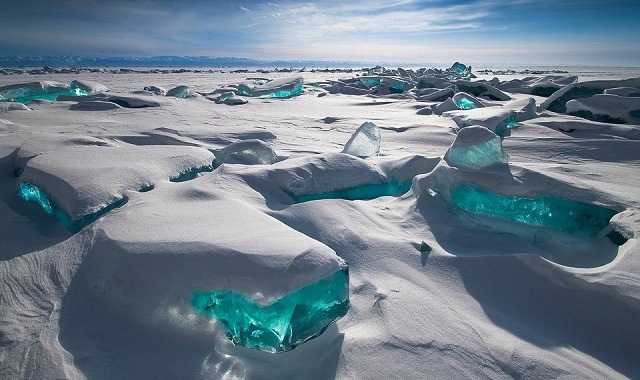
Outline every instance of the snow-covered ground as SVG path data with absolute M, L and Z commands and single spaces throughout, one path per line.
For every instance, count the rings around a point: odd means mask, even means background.
M 63 93 L 58 101 L 36 100 L 25 104 L 0 102 L 0 378 L 58 379 L 331 379 L 522 378 L 640 378 L 640 168 L 640 89 L 640 79 L 596 71 L 586 78 L 562 74 L 480 76 L 470 80 L 437 72 L 377 69 L 365 72 L 122 74 L 1 75 L 0 87 L 44 80 L 69 84 L 76 79 L 86 95 L 76 98 Z M 233 291 L 263 306 L 338 273 L 347 262 L 349 270 L 349 311 L 316 337 L 282 353 L 270 353 L 233 344 L 222 323 L 193 306 L 194 292 Z M 297 95 L 283 99 L 252 96 L 274 90 Z M 187 98 L 158 95 L 179 85 L 189 86 L 172 92 Z M 298 95 L 298 76 L 305 78 L 302 93 Z M 364 135 L 352 136 L 367 121 Z

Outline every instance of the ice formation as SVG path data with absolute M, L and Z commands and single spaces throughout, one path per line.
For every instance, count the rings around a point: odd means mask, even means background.
M 42 154 L 30 159 L 19 178 L 19 183 L 29 184 L 35 186 L 68 215 L 73 223 L 88 215 L 93 215 L 122 201 L 126 190 L 138 190 L 158 181 L 171 179 L 178 180 L 182 176 L 193 177 L 193 171 L 210 170 L 214 158 L 213 153 L 203 148 L 179 146 L 146 146 L 142 147 L 120 146 L 75 146 Z M 146 160 L 138 159 L 142 155 Z
M 230 144 L 229 146 L 228 146 L 215 152 L 216 160 L 216 165 L 220 165 L 226 163 L 230 163 L 252 165 L 267 165 L 272 164 L 278 161 L 278 157 L 272 148 L 268 144 L 261 140 L 255 139 L 249 139 Z
M 0 97 L 4 99 L 3 101 L 10 101 L 22 103 L 28 103 L 34 100 L 38 99 L 56 101 L 59 95 L 76 96 L 88 95 L 88 92 L 76 83 L 70 85 L 49 81 L 42 81 L 36 82 L 24 83 L 0 87 Z
M 461 63 L 457 62 L 456 62 L 451 66 L 452 67 L 448 70 L 453 73 L 457 76 L 463 78 L 471 78 L 471 66 L 467 66 Z
M 362 200 L 369 200 L 385 196 L 400 196 L 410 190 L 412 181 L 408 180 L 400 183 L 394 179 L 390 181 L 376 184 L 366 184 L 355 187 L 334 190 L 316 194 L 310 194 L 298 195 L 290 194 L 296 203 L 301 203 L 309 201 L 327 199 Z
M 365 122 L 357 129 L 345 145 L 345 146 L 342 152 L 348 154 L 363 158 L 373 156 L 379 154 L 380 148 L 380 130 L 378 126 L 371 122 Z
M 1 97 L 0 100 L 0 112 L 16 110 L 29 110 L 29 109 L 25 104 L 17 102 L 2 101 Z
M 151 85 L 153 86 L 146 86 L 145 85 L 144 90 L 152 93 L 156 95 L 165 96 L 167 92 L 167 91 L 165 88 L 157 86 Z
M 460 80 L 453 82 L 461 92 L 462 91 L 471 94 L 478 97 L 484 97 L 492 100 L 503 101 L 507 101 L 512 99 L 511 96 L 487 83 L 479 82 L 473 82 Z
M 511 110 L 507 110 L 501 107 L 487 107 L 468 110 L 452 111 L 445 112 L 444 115 L 452 117 L 460 129 L 466 127 L 473 125 L 479 125 L 487 128 L 496 134 L 501 137 L 507 137 L 510 133 L 510 129 L 515 125 L 516 121 L 515 113 Z
M 463 92 L 457 92 L 452 98 L 453 102 L 457 105 L 459 109 L 463 110 L 467 110 L 472 109 L 486 107 L 480 101 L 471 95 L 467 94 Z
M 601 122 L 621 124 L 627 123 L 632 124 L 640 124 L 640 97 L 627 97 L 610 94 L 598 94 L 591 97 L 571 100 L 566 103 L 566 114 L 578 116 L 588 119 Z
M 375 87 L 381 87 L 388 88 L 390 93 L 401 93 L 410 89 L 414 87 L 411 83 L 407 81 L 400 78 L 388 76 L 364 76 L 359 78 L 359 79 L 367 88 L 371 89 Z
M 541 77 L 537 76 L 532 76 L 521 79 L 513 79 L 509 81 L 497 83 L 499 90 L 515 93 L 529 94 L 539 96 L 548 97 L 552 95 L 553 93 L 566 86 L 577 82 L 578 78 L 577 76 L 546 75 Z
M 640 88 L 634 87 L 618 87 L 614 88 L 611 88 L 604 90 L 604 94 L 615 95 L 621 96 L 624 97 L 640 97 Z
M 510 101 L 501 106 L 505 109 L 515 112 L 515 118 L 517 122 L 520 122 L 536 118 L 538 115 L 536 111 L 536 103 L 534 98 L 524 98 L 517 100 Z
M 293 292 L 265 305 L 258 304 L 242 294 L 230 291 L 203 291 L 195 293 L 192 300 L 194 308 L 201 313 L 215 318 L 220 321 L 227 331 L 227 335 L 235 344 L 270 352 L 279 352 L 291 350 L 308 340 L 318 336 L 333 322 L 347 313 L 349 302 L 348 281 L 348 268 L 345 264 L 342 269 L 327 277 Z
M 180 98 L 186 98 L 190 96 L 190 91 L 189 87 L 184 85 L 180 85 L 173 88 L 167 91 L 165 95 L 168 96 Z
M 546 196 L 531 198 L 509 195 L 497 194 L 476 185 L 468 183 L 462 183 L 455 186 L 451 193 L 451 202 L 463 210 L 478 214 L 505 219 L 536 226 L 546 227 L 562 231 L 591 237 L 595 237 L 608 225 L 610 220 L 618 212 L 606 208 L 566 199 Z
M 485 127 L 477 126 L 470 126 L 461 129 L 458 133 L 455 140 L 445 154 L 444 158 L 449 165 L 469 170 L 478 170 L 499 164 L 503 164 L 507 162 L 507 155 L 503 150 L 500 137 Z
M 304 81 L 302 77 L 293 77 L 291 78 L 283 78 L 271 80 L 262 83 L 255 80 L 241 83 L 237 88 L 238 92 L 242 95 L 265 98 L 288 98 L 296 96 L 302 93 Z
M 568 85 L 560 89 L 547 98 L 541 105 L 542 108 L 555 112 L 562 113 L 566 113 L 566 105 L 570 100 L 586 98 L 599 94 L 603 94 L 605 90 L 622 87 L 640 87 L 640 78 L 632 78 L 623 80 L 601 80 L 580 82 Z

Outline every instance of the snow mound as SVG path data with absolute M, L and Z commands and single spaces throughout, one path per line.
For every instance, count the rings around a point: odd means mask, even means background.
M 106 101 L 100 101 L 97 100 L 93 101 L 81 101 L 77 103 L 70 106 L 69 108 L 70 110 L 91 111 L 101 111 L 117 109 L 121 109 L 124 108 L 114 102 Z
M 268 304 L 289 293 L 327 277 L 343 268 L 344 262 L 328 247 L 290 228 L 273 218 L 239 201 L 226 199 L 210 187 L 190 183 L 180 187 L 166 186 L 157 188 L 150 194 L 143 193 L 133 196 L 125 207 L 104 217 L 96 229 L 96 237 L 83 266 L 83 279 L 93 295 L 96 304 L 134 318 L 148 319 L 159 314 L 171 320 L 171 313 L 181 311 L 187 314 L 193 312 L 191 301 L 195 292 L 222 290 L 238 292 L 263 305 Z

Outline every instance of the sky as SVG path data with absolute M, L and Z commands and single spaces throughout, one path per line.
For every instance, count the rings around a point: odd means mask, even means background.
M 604 1 L 582 0 L 392 0 L 268 1 L 242 0 L 238 1 L 198 0 L 192 1 L 146 0 L 0 0 L 0 56 L 74 55 L 95 57 L 176 55 L 182 56 L 240 57 L 264 60 L 313 60 L 414 63 L 449 63 L 454 61 L 490 64 L 621 66 L 640 66 L 640 0 L 612 0 Z

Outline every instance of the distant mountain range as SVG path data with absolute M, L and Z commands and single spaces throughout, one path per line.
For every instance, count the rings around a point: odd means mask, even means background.
M 345 61 L 265 60 L 256 60 L 244 58 L 230 57 L 184 56 L 125 57 L 92 57 L 70 56 L 34 56 L 26 57 L 13 56 L 9 57 L 0 57 L 0 67 L 37 67 L 41 66 L 64 67 L 74 66 L 79 67 L 85 66 L 94 67 L 99 66 L 112 67 L 116 66 L 137 67 L 225 67 L 304 67 L 308 66 L 317 67 L 361 66 L 366 64 L 361 62 Z

